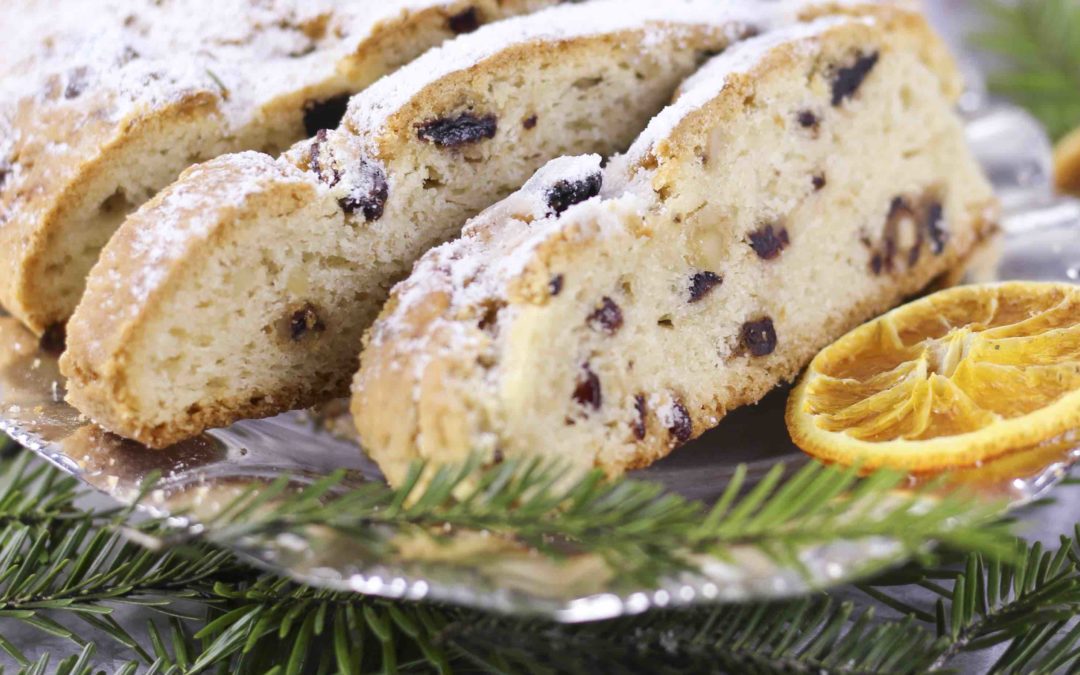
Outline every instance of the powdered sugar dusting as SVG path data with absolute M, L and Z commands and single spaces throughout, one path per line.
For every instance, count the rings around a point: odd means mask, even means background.
M 212 162 L 192 168 L 183 179 L 160 195 L 161 201 L 153 207 L 154 218 L 141 219 L 140 227 L 131 229 L 133 239 L 125 255 L 131 256 L 137 264 L 130 266 L 134 271 L 129 278 L 118 274 L 117 282 L 131 284 L 131 293 L 136 303 L 131 308 L 134 314 L 165 278 L 166 272 L 198 242 L 206 238 L 214 229 L 223 210 L 242 206 L 251 196 L 265 191 L 267 181 L 279 178 L 276 171 L 268 170 L 270 159 L 261 153 L 247 152 L 228 156 L 228 189 L 207 189 L 207 184 L 221 168 L 217 163 Z M 115 266 L 106 266 L 115 271 Z
M 378 134 L 391 114 L 400 109 L 432 83 L 452 73 L 468 69 L 495 55 L 508 45 L 535 42 L 556 42 L 587 36 L 631 30 L 646 30 L 646 44 L 665 40 L 692 25 L 729 26 L 734 39 L 746 26 L 767 28 L 782 17 L 791 16 L 791 4 L 787 2 L 748 2 L 740 0 L 596 0 L 583 4 L 557 6 L 529 16 L 511 19 L 486 26 L 472 34 L 461 36 L 427 53 L 392 76 L 384 78 L 353 99 L 345 123 L 356 132 Z
M 232 0 L 216 0 L 210 3 L 179 0 L 134 3 L 117 0 L 66 0 L 59 9 L 55 3 L 38 2 L 32 7 L 8 12 L 23 38 L 5 49 L 5 94 L 40 95 L 41 83 L 50 76 L 60 77 L 67 84 L 78 78 L 80 87 L 114 89 L 126 103 L 150 102 L 183 88 L 223 89 L 236 126 L 246 123 L 258 104 L 295 89 L 300 84 L 333 75 L 338 60 L 353 51 L 379 23 L 402 14 L 405 10 L 445 4 L 437 0 Z M 121 106 L 113 114 L 124 115 Z
M 688 116 L 719 96 L 725 88 L 731 76 L 750 71 L 771 51 L 784 44 L 793 45 L 795 49 L 810 50 L 814 49 L 821 35 L 840 25 L 857 21 L 872 23 L 873 18 L 855 19 L 848 17 L 828 17 L 805 24 L 799 24 L 774 31 L 738 44 L 713 59 L 697 73 L 686 81 L 676 102 L 657 115 L 625 155 L 614 160 L 610 170 L 612 187 L 617 189 L 625 185 L 628 168 L 636 165 L 651 152 L 657 143 L 671 136 L 676 127 Z
M 626 214 L 643 214 L 655 199 L 654 191 L 626 180 L 626 157 L 616 159 L 604 172 L 603 195 L 572 207 L 560 216 L 550 212 L 544 197 L 556 182 L 579 180 L 599 170 L 600 162 L 596 156 L 555 159 L 536 174 L 521 190 L 468 223 L 460 239 L 429 252 L 417 265 L 411 277 L 396 288 L 397 310 L 377 323 L 372 334 L 373 345 L 389 340 L 400 340 L 411 313 L 429 303 L 433 293 L 444 293 L 451 301 L 451 309 L 435 320 L 441 333 L 462 341 L 449 347 L 457 351 L 478 335 L 455 318 L 468 308 L 508 299 L 510 285 L 537 260 L 537 250 L 548 242 L 567 235 L 576 226 L 586 222 L 602 230 L 624 231 Z M 783 45 L 809 50 L 816 48 L 820 35 L 841 24 L 862 20 L 849 17 L 833 17 L 779 29 L 735 46 L 716 58 L 685 84 L 681 98 L 659 115 L 630 150 L 629 157 L 644 155 L 659 141 L 669 136 L 686 116 L 722 94 L 730 75 L 752 70 L 771 51 Z M 790 19 L 808 3 L 774 5 L 774 9 Z M 413 345 L 401 345 L 402 350 L 424 357 L 428 345 L 422 337 Z M 670 401 L 656 402 L 663 415 L 673 415 Z M 500 310 L 500 315 L 517 311 L 512 303 Z

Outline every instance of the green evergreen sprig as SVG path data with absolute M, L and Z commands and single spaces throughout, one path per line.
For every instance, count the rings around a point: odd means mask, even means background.
M 659 484 L 629 479 L 608 481 L 597 471 L 567 486 L 562 465 L 524 459 L 483 470 L 477 461 L 432 471 L 417 463 L 400 489 L 372 483 L 342 491 L 345 478 L 340 472 L 294 492 L 285 476 L 268 485 L 253 486 L 209 523 L 200 537 L 219 543 L 269 539 L 283 532 L 301 533 L 307 525 L 334 529 L 356 540 L 368 542 L 376 554 L 388 535 L 422 532 L 437 538 L 444 532 L 480 531 L 511 539 L 554 559 L 573 554 L 600 555 L 620 578 L 646 587 L 693 567 L 693 557 L 705 553 L 724 558 L 740 547 L 754 547 L 785 566 L 799 566 L 799 554 L 809 547 L 885 536 L 899 543 L 898 560 L 926 552 L 929 542 L 1000 556 L 1013 552 L 1007 527 L 997 521 L 1005 505 L 956 494 L 935 497 L 927 490 L 903 491 L 904 476 L 883 471 L 861 480 L 855 472 L 811 463 L 790 476 L 779 464 L 751 489 L 746 466 L 739 467 L 713 507 L 669 493 Z
M 992 23 L 987 30 L 972 37 L 975 45 L 1002 58 L 1006 66 L 1005 70 L 989 75 L 989 85 L 993 92 L 1011 99 L 1028 109 L 1044 124 L 1055 139 L 1059 139 L 1080 125 L 1080 5 L 1073 0 L 1020 0 L 1013 2 L 998 0 L 981 0 L 980 4 Z
M 690 528 L 680 505 L 659 494 L 596 481 L 585 499 L 581 485 L 551 490 L 543 528 L 585 538 L 613 535 L 640 544 L 639 532 L 621 532 L 614 524 L 636 495 L 635 513 L 660 514 L 709 548 L 718 541 L 762 544 L 776 525 L 814 542 L 818 536 L 874 532 L 899 508 L 904 516 L 890 525 L 953 536 L 957 546 L 977 549 L 957 568 L 910 568 L 881 582 L 919 584 L 939 600 L 925 607 L 908 606 L 891 597 L 888 584 L 866 589 L 904 616 L 893 620 L 822 595 L 789 602 L 659 613 L 593 625 L 572 627 L 493 616 L 458 608 L 399 603 L 310 588 L 250 568 L 211 545 L 189 541 L 179 550 L 145 551 L 119 538 L 125 512 L 78 507 L 79 491 L 69 479 L 23 454 L 0 460 L 0 516 L 0 574 L 0 639 L 13 621 L 65 636 L 81 651 L 62 662 L 48 654 L 29 657 L 7 639 L 0 646 L 26 663 L 26 672 L 91 673 L 93 635 L 104 635 L 132 655 L 124 673 L 536 672 L 712 672 L 922 672 L 949 666 L 956 656 L 992 644 L 1008 644 L 1001 672 L 1016 670 L 1018 662 L 1048 667 L 1074 662 L 1080 640 L 1064 619 L 1078 610 L 1078 549 L 1070 538 L 1059 551 L 1028 550 L 993 525 L 988 539 L 956 521 L 971 514 L 960 499 L 945 512 L 922 500 L 918 509 L 903 509 L 909 497 L 896 499 L 892 479 L 868 484 L 842 472 L 814 466 L 787 478 L 778 471 L 753 490 L 738 476 L 715 509 L 695 512 L 700 522 Z M 505 524 L 494 511 L 500 502 L 511 520 L 525 517 L 537 484 L 504 466 L 493 473 L 506 485 L 531 485 L 507 502 L 494 499 L 504 487 L 484 473 L 485 497 L 454 499 L 457 480 L 447 479 L 405 492 L 328 480 L 291 495 L 287 487 L 242 495 L 221 517 L 221 525 L 244 537 L 332 520 L 343 530 L 392 523 L 410 513 L 409 527 L 425 528 L 448 519 L 475 527 Z M 159 615 L 145 637 L 124 627 L 111 614 L 131 602 Z M 600 530 L 584 529 L 575 507 L 611 517 Z M 929 526 L 937 516 L 952 519 L 955 531 Z M 141 525 L 148 537 L 166 536 L 156 523 Z M 379 503 L 359 518 L 347 508 Z

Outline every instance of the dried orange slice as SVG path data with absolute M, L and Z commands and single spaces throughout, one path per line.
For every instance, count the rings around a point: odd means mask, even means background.
M 787 424 L 793 439 L 804 451 L 823 460 L 873 469 L 883 467 L 922 472 L 974 465 L 1021 448 L 1035 446 L 1080 428 L 1080 286 L 1020 282 L 992 285 L 957 287 L 916 301 L 858 328 L 819 354 L 788 399 Z

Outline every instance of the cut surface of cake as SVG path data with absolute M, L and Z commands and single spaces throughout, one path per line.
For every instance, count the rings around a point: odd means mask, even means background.
M 704 61 L 736 40 L 795 17 L 785 4 L 682 0 L 664 4 L 638 0 L 569 4 L 483 27 L 427 54 L 353 98 L 342 125 L 298 145 L 278 159 L 257 152 L 226 156 L 193 168 L 119 228 L 90 277 L 87 293 L 70 323 L 63 369 L 69 380 L 69 401 L 105 428 L 153 446 L 167 445 L 214 426 L 311 405 L 348 393 L 364 330 L 371 326 L 391 288 L 429 248 L 457 235 L 467 219 L 517 189 L 546 161 L 567 153 L 612 153 L 627 148 L 654 115 L 668 103 L 679 84 Z
M 470 221 L 460 239 L 429 252 L 394 293 L 369 335 L 354 389 L 353 410 L 362 444 L 392 482 L 402 482 L 412 461 L 462 462 L 478 451 L 489 464 L 517 456 L 555 456 L 577 472 L 599 467 L 611 474 L 648 465 L 716 425 L 733 408 L 757 402 L 780 383 L 794 379 L 815 353 L 860 323 L 888 309 L 958 264 L 993 225 L 995 198 L 969 150 L 954 105 L 962 87 L 947 50 L 918 13 L 885 9 L 866 18 L 828 18 L 744 41 L 711 62 L 683 86 L 680 99 L 656 118 L 629 151 L 602 168 L 599 156 L 557 160 L 538 173 L 523 190 Z
M 103 246 L 125 217 L 193 164 L 227 152 L 250 149 L 278 152 L 324 128 L 338 126 L 349 96 L 446 39 L 490 21 L 554 4 L 558 0 L 268 0 L 215 0 L 211 3 L 192 0 L 67 0 L 63 2 L 16 2 L 2 14 L 21 29 L 7 47 L 0 92 L 0 304 L 36 332 L 62 329 L 82 294 L 86 276 Z

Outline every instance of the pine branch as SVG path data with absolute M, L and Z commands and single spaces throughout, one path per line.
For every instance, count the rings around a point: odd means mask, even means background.
M 933 670 L 945 668 L 960 654 L 981 651 L 1002 645 L 1009 645 L 993 670 L 1000 673 L 1040 672 L 1051 673 L 1064 668 L 1072 672 L 1080 665 L 1080 629 L 1074 628 L 1072 620 L 1080 611 L 1080 528 L 1078 524 L 1074 538 L 1062 537 L 1060 549 L 1045 552 L 1041 544 L 1029 545 L 1017 540 L 1016 563 L 1011 565 L 975 554 L 967 556 L 964 564 L 957 568 L 932 570 L 912 570 L 914 574 L 905 579 L 903 574 L 889 583 L 916 583 L 938 597 L 932 611 L 902 602 L 878 588 L 864 587 L 869 596 L 901 612 L 935 627 L 944 647 L 933 659 Z
M 254 573 L 212 547 L 159 552 L 141 550 L 117 536 L 123 512 L 70 514 L 73 487 L 54 491 L 68 496 L 52 501 L 36 481 L 67 486 L 52 470 L 12 460 L 0 461 L 0 484 L 20 487 L 0 489 L 0 500 L 13 514 L 54 513 L 64 517 L 45 523 L 13 521 L 0 526 L 0 615 L 85 643 L 63 619 L 75 619 L 109 635 L 149 669 L 159 672 L 450 672 L 616 672 L 624 663 L 661 672 L 896 672 L 926 668 L 997 633 L 962 622 L 960 638 L 937 634 L 914 618 L 883 622 L 821 596 L 796 602 L 653 615 L 592 626 L 572 627 L 492 617 L 468 610 L 403 604 L 307 588 L 273 576 Z M 339 475 L 292 494 L 285 480 L 238 498 L 209 530 L 229 537 L 265 535 L 320 524 L 367 536 L 375 529 L 483 528 L 506 535 L 523 531 L 522 541 L 550 547 L 548 536 L 564 537 L 554 556 L 568 544 L 632 567 L 656 545 L 722 554 L 729 546 L 757 545 L 782 560 L 799 546 L 833 538 L 890 534 L 920 552 L 928 536 L 989 554 L 1012 550 L 1012 540 L 994 526 L 972 530 L 969 524 L 989 518 L 991 509 L 957 498 L 940 500 L 896 492 L 897 479 L 882 474 L 861 482 L 849 473 L 812 466 L 785 480 L 780 468 L 750 491 L 741 470 L 714 508 L 662 494 L 656 486 L 630 481 L 608 483 L 595 476 L 568 488 L 557 488 L 557 470 L 530 463 L 482 472 L 476 490 L 459 498 L 464 468 L 400 491 L 373 484 L 347 490 Z M 167 631 L 151 624 L 149 645 L 141 643 L 110 617 L 112 607 L 129 601 L 170 616 Z M 1023 608 L 995 613 L 995 626 L 1024 612 L 1037 614 L 1061 597 L 1040 593 L 1052 579 L 1049 573 L 1036 579 Z M 1042 644 L 1044 634 L 1016 639 L 1017 651 Z M 17 653 L 19 647 L 0 640 L 0 648 Z M 958 603 L 942 597 L 948 611 Z M 164 535 L 150 524 L 148 535 Z M 687 564 L 680 553 L 672 562 Z
M 534 460 L 481 469 L 478 462 L 436 470 L 428 483 L 420 483 L 426 467 L 417 464 L 400 490 L 373 483 L 343 491 L 342 473 L 291 493 L 287 476 L 267 486 L 254 486 L 209 522 L 202 536 L 219 543 L 265 539 L 285 532 L 302 533 L 307 526 L 327 527 L 369 545 L 374 555 L 388 552 L 394 536 L 422 533 L 437 539 L 446 531 L 485 532 L 511 540 L 556 559 L 572 554 L 598 555 L 628 584 L 652 586 L 661 579 L 692 568 L 691 558 L 702 553 L 723 557 L 742 547 L 755 547 L 783 565 L 798 566 L 800 551 L 841 540 L 887 537 L 899 543 L 898 559 L 925 553 L 928 542 L 940 542 L 961 550 L 1010 555 L 1012 538 L 997 521 L 1003 506 L 957 495 L 933 498 L 929 491 L 907 492 L 899 489 L 904 477 L 882 472 L 861 481 L 854 472 L 810 464 L 786 480 L 784 466 L 778 466 L 750 490 L 746 483 L 747 469 L 741 466 L 714 507 L 666 493 L 661 485 L 628 479 L 611 482 L 596 473 L 566 487 L 561 466 Z
M 1008 67 L 1004 72 L 992 74 L 989 79 L 991 90 L 1027 108 L 1044 124 L 1055 139 L 1060 139 L 1080 124 L 1080 6 L 1072 0 L 1020 0 L 1013 2 L 998 0 L 980 0 L 992 22 L 990 30 L 972 37 L 975 45 L 1004 59 Z

